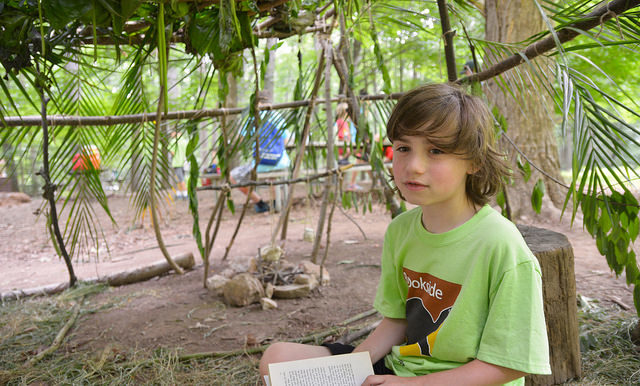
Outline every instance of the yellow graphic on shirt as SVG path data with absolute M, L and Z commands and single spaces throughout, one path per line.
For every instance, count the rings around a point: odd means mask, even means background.
M 407 344 L 399 348 L 399 354 L 409 356 L 431 356 L 434 345 L 439 331 L 450 312 L 461 290 L 461 285 L 443 280 L 427 273 L 422 273 L 403 268 L 403 275 L 408 286 L 406 309 L 407 328 L 406 332 Z
M 423 356 L 420 345 L 417 343 L 409 345 L 401 346 L 400 345 L 399 350 L 400 355 L 407 356 Z M 431 349 L 435 343 L 436 337 L 442 325 L 439 326 L 437 330 L 433 332 L 427 336 L 427 341 L 429 350 L 428 355 L 431 355 Z

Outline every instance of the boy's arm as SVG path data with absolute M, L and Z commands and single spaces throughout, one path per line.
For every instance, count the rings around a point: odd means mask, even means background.
M 374 363 L 381 359 L 391 351 L 392 346 L 400 344 L 405 341 L 406 326 L 407 324 L 406 319 L 397 319 L 384 317 L 380 324 L 375 329 L 365 340 L 354 349 L 354 352 L 369 351 L 371 357 L 372 363 Z
M 412 377 L 384 376 L 380 375 L 368 376 L 362 386 L 377 385 L 421 385 L 428 384 L 429 386 L 436 385 L 500 385 L 517 379 L 526 375 L 526 373 L 508 368 L 492 364 L 477 359 L 454 369 L 443 371 L 422 376 Z

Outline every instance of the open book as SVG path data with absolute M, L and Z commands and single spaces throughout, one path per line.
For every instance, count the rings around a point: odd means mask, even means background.
M 276 363 L 269 365 L 269 376 L 265 376 L 265 383 L 269 386 L 360 386 L 369 375 L 373 375 L 373 369 L 369 353 L 365 352 L 354 353 Z

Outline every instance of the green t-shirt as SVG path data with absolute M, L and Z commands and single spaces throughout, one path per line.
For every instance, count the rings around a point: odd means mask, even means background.
M 374 303 L 375 308 L 385 317 L 407 319 L 407 342 L 400 346 L 394 346 L 385 359 L 386 365 L 399 376 L 417 376 L 457 367 L 475 359 L 528 373 L 550 374 L 548 344 L 544 318 L 540 270 L 537 260 L 514 225 L 489 206 L 485 206 L 466 223 L 445 233 L 433 234 L 424 229 L 421 222 L 422 210 L 418 207 L 399 216 L 389 225 L 384 241 L 381 278 Z M 523 377 L 510 384 L 524 384 Z
M 176 168 L 178 167 L 182 168 L 187 160 L 186 150 L 188 143 L 188 139 L 181 137 L 178 139 L 173 138 L 171 143 L 172 147 L 173 156 L 172 157 L 172 167 Z

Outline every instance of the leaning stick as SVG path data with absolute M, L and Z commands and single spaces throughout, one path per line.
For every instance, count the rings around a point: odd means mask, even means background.
M 362 337 L 367 335 L 377 327 L 381 323 L 381 319 L 380 319 L 359 330 L 349 333 L 339 338 L 336 342 L 344 344 L 350 344 Z
M 38 354 L 26 363 L 23 365 L 26 367 L 30 367 L 34 365 L 47 356 L 51 354 L 57 350 L 60 346 L 66 335 L 76 321 L 80 311 L 80 303 L 82 302 L 82 298 L 78 303 L 76 303 L 73 309 L 73 313 L 70 319 L 69 319 L 58 333 L 50 347 L 43 351 Z
M 178 356 L 177 359 L 182 362 L 196 359 L 195 360 L 207 358 L 215 358 L 230 357 L 234 356 L 255 354 L 264 352 L 270 345 L 262 345 L 251 348 L 245 348 L 229 351 L 215 351 L 186 354 Z M 373 315 L 378 311 L 372 309 L 356 315 L 340 323 L 335 327 L 313 334 L 292 340 L 289 342 L 300 343 L 304 343 L 313 342 L 344 330 L 346 325 Z M 154 363 L 157 359 L 151 359 L 146 361 L 136 362 L 130 362 L 123 364 L 123 367 L 137 366 L 135 367 L 143 366 Z M 365 331 L 373 325 L 370 325 L 358 331 Z M 363 332 L 361 336 L 367 334 Z

